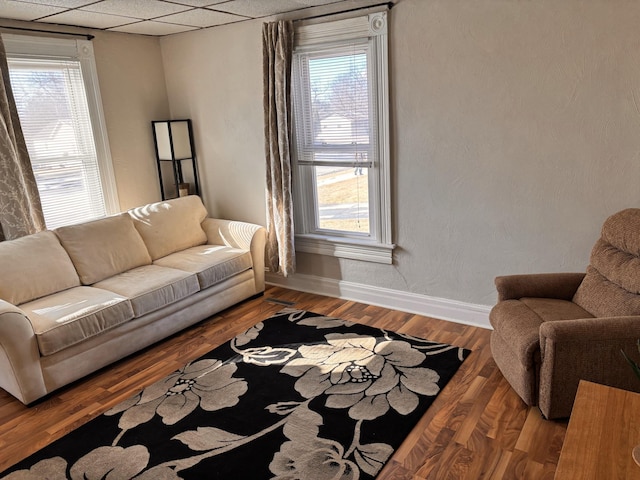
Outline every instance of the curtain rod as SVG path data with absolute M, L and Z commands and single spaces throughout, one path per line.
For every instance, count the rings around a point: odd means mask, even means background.
M 303 21 L 320 18 L 348 13 L 357 11 L 362 10 L 374 8 L 382 6 L 386 6 L 390 11 L 395 4 L 395 3 L 390 1 L 388 2 L 384 2 L 372 5 L 364 6 L 336 12 L 323 14 L 312 16 L 302 18 L 293 20 L 294 24 L 296 22 Z
M 61 35 L 85 37 L 87 40 L 91 40 L 95 38 L 94 35 L 77 33 L 56 31 L 53 30 L 35 29 L 23 27 L 1 26 L 0 24 L 0 29 L 7 29 L 25 31 L 41 33 L 45 33 Z

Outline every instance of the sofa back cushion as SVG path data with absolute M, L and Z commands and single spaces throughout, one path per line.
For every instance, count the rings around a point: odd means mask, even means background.
M 177 198 L 132 209 L 128 212 L 133 219 L 136 228 L 142 237 L 153 261 L 175 252 L 207 243 L 207 236 L 201 225 L 203 221 L 207 216 L 207 212 L 199 197 L 195 195 Z
M 50 231 L 44 231 L 36 234 L 23 237 L 15 240 L 0 242 L 0 298 L 15 305 L 23 303 L 80 285 L 79 279 L 73 264 L 54 233 Z
M 573 301 L 596 317 L 640 315 L 640 209 L 630 208 L 619 212 L 609 217 L 603 224 L 601 236 L 592 249 L 589 268 L 583 281 L 577 291 Z
M 131 218 L 127 213 L 117 215 L 76 225 L 61 227 L 55 230 L 63 246 L 69 255 L 79 275 L 82 284 L 91 285 L 112 276 L 137 267 L 150 264 L 151 259 L 146 247 Z

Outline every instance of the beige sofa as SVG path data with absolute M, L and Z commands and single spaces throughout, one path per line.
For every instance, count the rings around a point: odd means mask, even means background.
M 264 291 L 264 260 L 265 230 L 257 225 L 210 218 L 199 197 L 191 196 L 145 206 L 99 220 L 42 232 L 12 241 L 0 242 L 0 387 L 24 403 L 28 404 L 65 385 L 241 301 Z

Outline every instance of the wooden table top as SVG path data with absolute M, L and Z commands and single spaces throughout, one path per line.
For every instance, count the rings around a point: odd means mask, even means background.
M 622 479 L 627 480 L 640 479 L 640 468 L 632 458 L 633 448 L 640 443 L 640 394 L 589 382 L 581 381 L 578 390 L 555 475 L 556 480 L 582 479 L 609 480 Z

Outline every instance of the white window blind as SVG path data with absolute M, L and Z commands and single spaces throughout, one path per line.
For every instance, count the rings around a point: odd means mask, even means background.
M 105 204 L 102 192 L 96 153 L 80 65 L 79 61 L 44 59 L 10 58 L 8 61 L 12 87 L 21 123 L 41 198 L 46 224 L 49 229 L 92 219 L 106 215 Z
M 297 160 L 299 165 L 369 167 L 375 163 L 376 141 L 375 133 L 377 124 L 375 98 L 371 94 L 368 41 L 359 42 L 331 48 L 299 53 L 295 57 L 294 74 L 298 88 L 294 88 L 294 95 L 297 131 Z
M 66 39 L 3 34 L 3 40 L 7 54 L 11 83 L 42 203 L 46 225 L 50 229 L 94 219 L 120 211 L 101 102 L 92 43 L 88 40 Z

